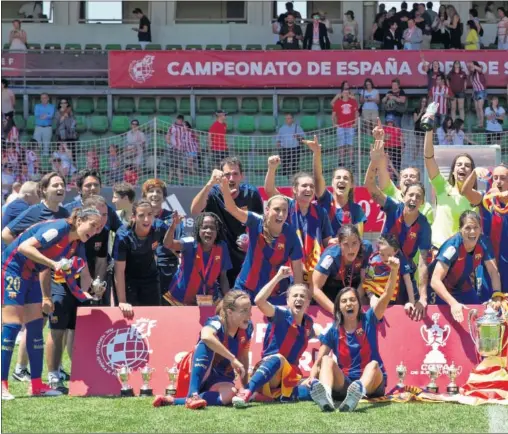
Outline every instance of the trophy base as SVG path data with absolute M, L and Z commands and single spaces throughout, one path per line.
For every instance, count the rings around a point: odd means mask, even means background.
M 454 385 L 455 386 L 447 386 L 447 393 L 451 395 L 454 395 L 459 393 L 459 389 L 458 386 Z
M 427 123 L 421 122 L 421 124 L 420 128 L 425 132 L 430 131 L 434 129 L 434 124 L 432 123 Z
M 121 389 L 121 397 L 134 397 L 134 392 L 132 388 L 128 389 Z
M 171 389 L 167 388 L 165 390 L 165 396 L 174 396 L 176 394 L 176 390 L 175 389 Z
M 439 390 L 438 386 L 427 386 L 427 390 L 432 393 L 436 393 L 437 394 Z
M 140 389 L 140 396 L 147 397 L 152 397 L 153 395 L 153 389 Z

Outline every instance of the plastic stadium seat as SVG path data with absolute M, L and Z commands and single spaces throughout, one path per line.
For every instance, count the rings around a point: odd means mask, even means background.
M 330 49 L 333 50 L 342 50 L 342 44 L 330 44 Z
M 162 50 L 162 45 L 160 44 L 147 44 L 145 49 L 148 50 Z
M 233 133 L 235 126 L 235 117 L 231 116 L 228 116 L 226 120 L 226 123 L 227 127 L 226 132 L 229 134 Z
M 198 44 L 189 44 L 185 46 L 185 50 L 202 50 L 202 45 Z
M 126 133 L 130 128 L 130 121 L 129 117 L 125 116 L 113 116 L 111 126 L 111 132 L 115 134 L 119 134 Z
M 88 129 L 88 125 L 86 116 L 81 115 L 77 115 L 75 116 L 76 124 L 76 131 L 81 134 L 82 133 L 86 132 Z
M 97 134 L 103 134 L 107 132 L 109 127 L 108 122 L 108 118 L 105 116 L 92 116 L 91 118 L 90 131 Z
M 239 136 L 234 136 L 234 141 L 233 148 L 234 152 L 242 153 L 249 152 L 251 149 L 251 137 Z
M 177 106 L 176 99 L 171 97 L 162 97 L 159 102 L 158 112 L 164 114 L 173 114 L 177 112 Z
M 122 50 L 122 45 L 120 44 L 106 44 L 105 46 L 105 50 L 107 51 L 112 50 Z
M 30 50 L 41 50 L 41 44 L 37 43 L 28 43 L 27 48 Z
M 9 43 L 5 43 L 3 46 L 3 50 L 9 50 L 10 46 L 10 45 Z
M 165 50 L 182 50 L 182 45 L 176 44 L 168 44 L 165 46 Z
M 302 107 L 302 112 L 304 113 L 317 114 L 320 110 L 320 105 L 319 98 L 315 97 L 305 97 L 303 98 Z
M 23 97 L 17 97 L 16 96 L 15 101 L 14 111 L 18 113 L 23 113 L 23 108 L 24 104 L 23 101 Z
M 263 48 L 261 44 L 247 44 L 245 48 L 245 50 L 263 50 Z
M 157 115 L 156 118 L 157 118 L 157 122 L 159 122 L 162 124 L 158 124 L 157 128 L 166 128 L 168 125 L 173 124 L 174 121 L 172 117 L 168 116 L 161 115 Z
M 276 128 L 275 124 L 275 120 L 273 116 L 261 116 L 259 119 L 259 125 L 258 130 L 263 133 L 271 133 L 275 132 Z
M 133 97 L 119 97 L 116 108 L 115 113 L 124 114 L 130 114 L 134 112 L 135 110 L 135 102 Z
M 46 43 L 44 46 L 44 50 L 61 50 L 61 44 L 57 43 Z
M 240 44 L 230 44 L 226 45 L 226 50 L 230 50 L 237 51 L 243 50 L 243 46 Z
M 229 114 L 233 114 L 238 112 L 238 99 L 234 97 L 226 97 L 221 99 L 221 109 L 228 113 Z
M 381 49 L 383 44 L 381 42 L 373 40 L 368 40 L 370 41 L 364 41 L 364 49 Z
M 300 112 L 300 103 L 298 97 L 284 97 L 283 102 L 282 100 L 281 111 L 284 113 L 290 113 L 295 114 Z
M 156 112 L 156 102 L 155 97 L 142 97 L 139 99 L 138 106 L 138 112 L 144 114 L 152 114 Z
M 35 116 L 31 115 L 30 117 L 29 115 L 26 125 L 26 131 L 29 133 L 33 133 L 35 129 Z
M 433 49 L 445 49 L 445 48 L 444 44 L 438 43 L 434 43 L 436 44 L 430 44 L 430 48 Z
M 125 50 L 129 50 L 140 51 L 142 50 L 142 46 L 139 44 L 128 44 L 125 46 Z
M 326 113 L 332 113 L 332 108 L 330 104 L 333 98 L 334 97 L 325 97 L 323 101 L 323 112 Z
M 253 114 L 258 113 L 259 109 L 259 102 L 257 98 L 255 97 L 243 97 L 241 103 L 241 112 Z
M 313 131 L 318 129 L 318 120 L 316 116 L 308 115 L 306 116 L 302 116 L 300 119 L 300 125 L 304 131 L 304 132 Z
M 195 129 L 199 131 L 208 131 L 210 127 L 215 120 L 213 116 L 209 115 L 206 115 L 202 116 L 196 116 L 196 118 Z
M 98 97 L 97 100 L 95 112 L 98 114 L 106 114 L 107 112 L 107 98 L 105 97 Z
M 248 134 L 252 133 L 256 130 L 255 119 L 253 116 L 240 116 L 237 126 L 237 131 L 244 134 Z
M 190 113 L 190 98 L 188 97 L 182 97 L 180 100 L 179 108 L 179 112 L 184 115 L 189 115 Z
M 152 116 L 144 115 L 133 115 L 131 121 L 134 119 L 138 120 L 140 126 L 144 125 L 150 122 L 150 121 L 153 117 Z
M 26 125 L 26 123 L 22 115 L 20 114 L 15 114 L 14 117 L 14 121 L 18 130 L 24 130 Z
M 82 49 L 82 48 L 81 44 L 72 43 L 68 43 L 64 45 L 64 50 L 69 51 L 81 51 Z
M 216 112 L 218 108 L 218 106 L 216 98 L 212 97 L 203 97 L 199 100 L 198 105 L 198 113 L 203 114 L 211 114 Z
M 326 115 L 322 117 L 322 123 L 321 128 L 325 128 L 324 129 L 333 127 L 333 125 L 331 115 Z
M 75 110 L 74 108 L 74 113 L 84 115 L 88 114 L 92 114 L 94 111 L 94 105 L 93 98 L 91 97 L 79 97 L 77 100 Z
M 85 45 L 85 50 L 88 51 L 102 51 L 102 45 L 100 44 L 91 43 Z
M 210 45 L 206 45 L 206 50 L 223 50 L 222 45 L 218 44 L 208 44 Z
M 266 114 L 273 114 L 273 98 L 271 97 L 264 97 L 263 99 L 262 97 L 261 108 L 261 113 Z
M 267 44 L 266 46 L 266 50 L 281 50 L 282 48 L 282 46 L 278 44 Z
M 409 97 L 408 106 L 408 111 L 411 112 L 412 112 L 420 107 L 420 103 L 421 97 L 417 96 L 419 97 Z

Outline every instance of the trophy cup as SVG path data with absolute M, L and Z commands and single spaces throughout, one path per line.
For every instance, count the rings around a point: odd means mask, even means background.
M 428 374 L 430 378 L 430 381 L 426 388 L 427 388 L 427 390 L 433 393 L 438 393 L 439 389 L 437 383 L 436 385 L 436 381 L 439 376 L 439 371 L 436 365 L 429 365 L 428 370 Z
M 457 394 L 458 394 L 459 390 L 458 386 L 455 382 L 455 380 L 458 374 L 458 369 L 455 365 L 453 361 L 452 364 L 448 367 L 447 374 L 450 378 L 450 382 L 447 387 L 447 393 L 452 395 Z
M 143 384 L 140 390 L 140 396 L 148 397 L 153 396 L 153 389 L 150 387 L 149 383 L 152 377 L 152 375 L 155 370 L 155 368 L 151 368 L 147 365 L 143 366 L 145 367 L 139 369 L 140 374 L 141 373 Z
M 498 317 L 497 313 L 492 307 L 488 306 L 482 317 L 477 318 L 478 310 L 473 308 L 469 313 L 468 318 L 469 328 L 469 332 L 477 350 L 478 354 L 484 357 L 492 357 L 499 356 L 504 348 L 508 343 L 508 339 L 503 346 L 503 338 L 505 330 L 504 320 Z
M 116 370 L 118 379 L 121 383 L 121 397 L 133 397 L 134 395 L 132 387 L 128 384 L 128 380 L 131 372 L 132 372 L 131 368 L 125 365 L 124 365 Z
M 426 112 L 423 116 L 421 122 L 421 129 L 424 131 L 429 131 L 433 130 L 434 126 L 434 117 L 437 112 L 439 106 L 437 102 L 433 102 L 427 107 Z
M 101 281 L 100 277 L 98 275 L 93 281 L 91 285 L 91 287 L 93 290 L 92 296 L 92 300 L 96 302 L 100 301 L 102 297 L 99 297 L 96 293 L 97 289 L 102 288 L 100 287 L 105 287 L 107 283 L 105 281 Z
M 397 387 L 402 389 L 405 388 L 404 380 L 407 373 L 407 368 L 402 362 L 397 366 L 396 367 L 396 372 L 399 380 L 397 384 Z
M 178 369 L 175 364 L 172 368 L 166 368 L 166 371 L 168 375 L 169 381 L 169 383 L 165 390 L 165 395 L 168 396 L 173 396 L 176 394 L 178 375 Z

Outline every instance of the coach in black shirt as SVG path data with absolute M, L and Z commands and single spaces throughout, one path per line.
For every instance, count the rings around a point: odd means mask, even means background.
M 151 31 L 151 24 L 148 18 L 145 16 L 140 8 L 133 9 L 133 14 L 140 20 L 139 24 L 139 28 L 132 28 L 132 30 L 138 32 L 138 40 L 143 49 L 145 49 L 146 45 L 152 42 Z

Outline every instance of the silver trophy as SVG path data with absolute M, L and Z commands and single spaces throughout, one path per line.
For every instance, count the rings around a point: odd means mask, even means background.
M 151 368 L 147 365 L 143 366 L 145 367 L 139 369 L 140 374 L 141 373 L 143 384 L 140 390 L 140 396 L 144 396 L 146 397 L 153 396 L 153 390 L 150 386 L 150 382 L 152 377 L 152 375 L 155 370 L 155 368 Z
M 106 281 L 102 281 L 98 275 L 93 281 L 91 285 L 92 293 L 92 299 L 97 302 L 101 300 L 102 296 L 97 295 L 97 292 L 102 292 L 104 287 L 105 288 L 107 284 Z
M 508 339 L 503 345 L 503 338 L 505 330 L 504 319 L 499 317 L 497 312 L 489 305 L 485 310 L 483 316 L 479 318 L 477 309 L 470 310 L 468 318 L 469 327 L 469 331 L 478 353 L 483 357 L 495 357 L 500 355 L 507 344 L 508 346 Z
M 428 374 L 430 378 L 430 381 L 426 388 L 427 388 L 427 390 L 434 393 L 438 393 L 439 389 L 437 384 L 436 381 L 439 376 L 439 370 L 436 365 L 429 365 L 428 370 Z
M 434 118 L 438 110 L 439 104 L 435 102 L 433 102 L 427 107 L 426 112 L 423 116 L 421 122 L 421 129 L 424 131 L 430 131 L 434 129 L 435 118 Z
M 452 395 L 457 394 L 459 393 L 459 389 L 455 381 L 459 371 L 457 367 L 455 365 L 453 361 L 452 364 L 448 367 L 447 372 L 448 377 L 450 378 L 450 382 L 447 387 L 447 393 Z
M 402 362 L 397 366 L 396 367 L 396 372 L 399 380 L 397 384 L 397 387 L 402 389 L 405 388 L 404 380 L 406 376 L 407 372 L 407 368 Z
M 116 370 L 117 376 L 119 380 L 121 383 L 121 397 L 133 397 L 134 393 L 132 388 L 128 383 L 129 377 L 132 371 L 132 369 L 125 365 L 122 366 Z
M 178 369 L 175 364 L 172 368 L 166 368 L 165 370 L 168 375 L 169 383 L 165 390 L 165 395 L 168 396 L 173 396 L 176 394 L 178 377 Z

